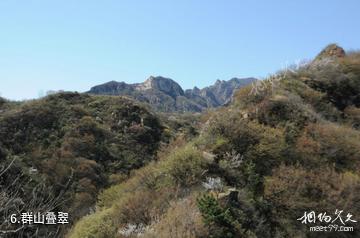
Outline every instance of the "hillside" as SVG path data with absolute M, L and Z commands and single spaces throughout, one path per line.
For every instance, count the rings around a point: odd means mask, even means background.
M 189 140 L 179 137 L 158 153 L 158 160 L 149 164 L 133 173 L 130 179 L 104 190 L 98 198 L 96 212 L 83 218 L 77 223 L 69 234 L 71 238 L 86 237 L 144 237 L 148 238 L 187 237 L 262 237 L 360 237 L 359 225 L 352 220 L 359 220 L 360 208 L 360 134 L 359 130 L 360 116 L 360 52 L 352 52 L 345 54 L 325 54 L 334 51 L 327 48 L 318 58 L 303 65 L 282 71 L 255 85 L 245 87 L 238 91 L 229 106 L 202 115 L 203 123 L 198 136 Z M 333 216 L 337 209 L 343 210 L 344 221 L 348 214 L 353 215 L 346 225 L 355 227 L 353 232 L 309 232 L 310 223 L 305 224 L 298 220 L 307 212 L 313 211 L 318 214 Z
M 132 169 L 139 168 L 154 159 L 161 140 L 167 140 L 164 131 L 164 127 L 156 116 L 137 103 L 132 100 L 121 97 L 101 96 L 92 96 L 75 93 L 60 93 L 37 100 L 19 103 L 12 103 L 5 100 L 0 100 L 0 184 L 1 188 L 0 197 L 0 217 L 6 217 L 23 212 L 67 211 L 70 215 L 72 222 L 90 212 L 95 203 L 97 194 L 103 188 L 123 180 L 129 175 Z M 69 226 L 63 226 L 58 230 L 51 226 L 32 226 L 24 227 L 14 234 L 8 233 L 12 237 L 28 237 L 37 233 L 36 237 L 62 237 L 64 232 Z M 14 230 L 9 222 L 0 223 L 0 231 Z
M 350 220 L 360 220 L 360 80 L 360 52 L 346 52 L 339 46 L 331 44 L 312 60 L 300 65 L 296 65 L 233 92 L 242 80 L 217 81 L 214 85 L 203 89 L 184 90 L 172 80 L 160 77 L 152 78 L 141 84 L 131 84 L 112 82 L 92 88 L 92 93 L 61 92 L 37 100 L 13 102 L 0 97 L 0 216 L 8 218 L 0 223 L 0 237 L 129 238 L 133 237 L 156 238 L 257 237 L 261 238 L 284 237 L 360 237 L 359 224 Z M 352 215 L 345 225 L 355 227 L 353 232 L 309 232 L 310 225 L 299 221 L 306 211 L 333 217 L 336 210 L 343 210 L 343 220 Z M 58 226 L 17 225 L 9 223 L 9 215 L 30 212 L 69 212 L 70 224 Z M 148 107 L 150 98 L 155 102 L 154 107 L 161 107 L 161 100 L 171 98 L 171 107 L 176 106 L 180 99 L 188 100 L 200 110 L 212 107 L 218 108 L 200 113 L 164 113 Z M 105 92 L 112 95 L 96 95 Z
M 234 91 L 253 82 L 255 78 L 244 78 L 242 79 L 234 78 L 228 81 L 222 81 L 218 80 L 214 85 L 201 89 L 195 88 L 193 89 L 183 90 L 180 85 L 171 79 L 162 77 L 161 76 L 155 77 L 152 76 L 142 83 L 132 84 L 128 84 L 124 82 L 119 82 L 113 81 L 93 87 L 87 92 L 91 94 L 104 95 L 118 95 L 129 96 L 137 100 L 150 104 L 155 110 L 163 112 L 200 112 L 208 108 L 212 108 L 221 106 L 230 101 Z

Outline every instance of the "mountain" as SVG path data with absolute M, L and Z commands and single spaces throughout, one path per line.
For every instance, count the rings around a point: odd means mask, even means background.
M 71 238 L 134 237 L 152 238 L 183 237 L 260 237 L 264 238 L 281 237 L 360 237 L 360 225 L 359 221 L 360 171 L 360 51 L 348 52 L 335 45 L 329 45 L 314 60 L 289 71 L 281 71 L 260 82 L 243 87 L 234 93 L 230 90 L 237 87 L 245 79 L 232 79 L 228 81 L 217 81 L 214 85 L 201 89 L 184 90 L 173 80 L 161 77 L 152 77 L 140 84 L 112 82 L 93 88 L 94 93 L 129 96 L 92 95 L 88 93 L 58 92 L 36 100 L 13 102 L 0 98 L 0 218 L 0 237 L 67 237 Z M 161 100 L 174 100 L 175 106 L 182 102 L 204 108 L 227 104 L 227 106 L 200 113 L 165 113 L 153 112 L 131 97 L 136 97 L 160 104 Z M 51 226 L 13 223 L 13 213 L 19 221 L 23 213 L 49 212 L 68 212 L 70 224 Z M 354 227 L 352 232 L 329 231 L 315 234 L 304 221 L 310 211 L 316 218 L 325 213 L 334 221 L 334 227 L 343 224 L 336 216 L 341 215 L 347 227 Z M 316 224 L 322 224 L 319 218 Z
M 173 112 L 173 111 L 184 112 L 189 111 L 196 112 L 200 112 L 208 108 L 218 107 L 230 101 L 234 91 L 255 81 L 257 79 L 251 78 L 245 78 L 241 79 L 237 78 L 230 79 L 229 81 L 223 81 L 217 80 L 214 85 L 200 89 L 196 87 L 184 91 L 178 83 L 171 79 L 159 76 L 155 77 L 151 76 L 144 83 L 129 84 L 122 82 L 111 81 L 91 88 L 87 93 L 91 94 L 106 95 L 116 95 L 129 96 L 143 102 L 149 103 L 156 111 Z
M 260 238 L 287 237 L 317 237 L 321 238 L 338 237 L 360 237 L 359 213 L 360 179 L 360 52 L 343 53 L 343 49 L 330 45 L 315 60 L 290 71 L 281 71 L 258 84 L 245 87 L 237 91 L 228 106 L 204 113 L 198 133 L 191 139 L 178 138 L 161 150 L 156 161 L 136 171 L 131 178 L 104 190 L 98 197 L 97 211 L 77 221 L 69 235 L 70 238 L 91 237 L 141 237 L 145 238 L 184 237 L 211 237 L 216 238 L 231 237 Z M 309 227 L 325 224 L 320 218 L 324 213 L 336 227 L 344 224 L 336 218 L 342 213 L 341 218 L 353 218 L 345 223 L 354 231 L 341 233 L 335 230 L 314 233 Z M 206 90 L 195 89 L 184 92 L 195 96 L 203 93 L 209 96 L 221 88 L 221 81 Z M 309 224 L 309 213 L 314 220 Z
M 188 98 L 193 100 L 202 105 L 206 108 L 217 107 L 224 105 L 230 101 L 235 90 L 248 85 L 255 81 L 255 78 L 233 78 L 227 81 L 221 80 L 217 80 L 215 84 L 204 88 L 199 90 L 196 86 L 192 89 L 185 90 L 185 96 Z

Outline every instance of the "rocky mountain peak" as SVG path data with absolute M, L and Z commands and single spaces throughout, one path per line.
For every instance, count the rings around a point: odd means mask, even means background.
M 132 91 L 133 89 L 130 85 L 125 83 L 125 82 L 110 81 L 106 83 L 103 83 L 105 84 L 95 86 L 90 89 L 90 92 L 94 94 L 102 94 L 113 95 L 117 95 L 120 93 L 118 92 L 128 91 Z
M 178 111 L 194 111 L 199 112 L 208 108 L 216 107 L 224 105 L 224 103 L 230 100 L 235 90 L 252 82 L 256 79 L 252 78 L 244 78 L 242 79 L 234 78 L 228 81 L 221 80 L 217 80 L 214 85 L 200 89 L 196 87 L 192 89 L 188 89 L 184 92 L 180 85 L 173 80 L 172 79 L 160 76 L 151 76 L 142 83 L 129 84 L 113 81 L 93 87 L 87 92 L 93 94 L 118 95 L 123 95 L 132 97 L 140 101 L 148 103 L 156 109 L 156 110 L 169 112 Z
M 317 59 L 330 58 L 328 57 L 335 58 L 340 58 L 345 57 L 346 54 L 344 49 L 336 44 L 330 44 L 321 51 L 316 58 Z
M 161 91 L 173 97 L 181 96 L 184 95 L 184 92 L 180 85 L 173 80 L 169 78 L 166 78 L 161 76 L 153 77 L 155 76 L 150 76 L 143 84 L 142 82 L 143 88 L 148 89 L 152 89 Z
M 200 89 L 199 88 L 195 86 L 193 89 L 193 92 L 197 92 L 196 93 L 200 92 Z

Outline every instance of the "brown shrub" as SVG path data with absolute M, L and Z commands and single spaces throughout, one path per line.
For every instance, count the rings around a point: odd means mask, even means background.
M 360 213 L 360 177 L 350 172 L 342 173 L 338 173 L 333 169 L 324 167 L 313 170 L 308 170 L 301 167 L 292 167 L 281 166 L 275 170 L 272 176 L 266 178 L 265 183 L 264 197 L 272 204 L 273 216 L 277 218 L 277 222 L 286 230 L 296 231 L 296 227 L 303 229 L 307 226 L 300 226 L 302 223 L 296 220 L 303 216 L 305 212 L 315 211 L 317 214 L 326 212 L 329 215 L 334 216 L 336 209 L 343 210 L 343 216 L 349 213 L 355 216 Z M 306 232 L 304 229 L 302 234 Z
M 338 169 L 348 169 L 356 171 L 360 168 L 360 132 L 351 129 L 351 128 L 330 123 L 324 124 L 311 124 L 305 128 L 303 135 L 297 140 L 297 150 L 302 155 L 303 159 L 310 167 L 315 165 L 324 166 L 324 161 L 328 164 L 333 165 Z
M 164 215 L 160 219 L 157 223 L 150 227 L 152 228 L 144 234 L 144 238 L 166 238 L 170 237 L 175 238 L 187 238 L 204 237 L 208 237 L 207 231 L 202 221 L 201 215 L 196 205 L 196 201 L 191 196 L 182 200 L 172 203 L 170 207 Z

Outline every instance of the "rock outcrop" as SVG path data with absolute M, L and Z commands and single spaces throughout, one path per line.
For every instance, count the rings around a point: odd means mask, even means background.
M 144 83 L 129 84 L 122 82 L 111 81 L 104 84 L 92 87 L 88 93 L 92 94 L 109 95 L 116 95 L 129 96 L 143 102 L 148 103 L 157 111 L 172 112 L 185 112 L 187 111 L 200 112 L 206 109 L 221 106 L 228 102 L 231 98 L 235 90 L 251 83 L 257 79 L 251 78 L 245 78 L 241 79 L 237 78 L 233 78 L 228 81 L 221 80 L 217 80 L 214 85 L 200 89 L 196 87 L 184 91 L 178 83 L 171 79 L 159 76 L 157 77 L 151 76 Z
M 318 55 L 315 60 L 317 60 L 327 58 L 341 58 L 345 57 L 346 54 L 344 49 L 336 44 L 330 44 L 321 51 Z

